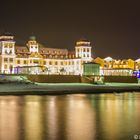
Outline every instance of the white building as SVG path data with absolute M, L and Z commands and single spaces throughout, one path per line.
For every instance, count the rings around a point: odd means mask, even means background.
M 19 46 L 15 44 L 14 38 L 15 37 L 10 34 L 5 34 L 1 36 L 0 37 L 0 72 L 9 74 L 10 73 L 16 74 L 20 73 L 37 74 L 69 74 L 78 75 L 83 73 L 83 63 L 92 61 L 91 50 L 91 45 L 89 41 L 87 40 L 79 40 L 76 44 L 75 48 L 75 52 L 71 52 L 66 49 L 49 48 L 41 45 L 37 42 L 35 37 L 31 37 L 30 39 L 25 46 Z

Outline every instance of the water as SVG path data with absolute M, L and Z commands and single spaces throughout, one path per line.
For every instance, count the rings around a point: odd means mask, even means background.
M 126 93 L 124 94 L 97 94 L 89 95 L 81 94 L 75 95 L 53 96 L 0 96 L 0 140 L 134 140 L 134 134 L 140 135 L 140 93 Z

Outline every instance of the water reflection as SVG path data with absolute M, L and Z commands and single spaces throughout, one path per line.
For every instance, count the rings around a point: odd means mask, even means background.
M 72 140 L 94 140 L 98 139 L 103 140 L 133 139 L 133 134 L 139 134 L 140 126 L 140 93 L 126 93 L 124 94 L 107 94 L 85 95 L 77 95 L 55 96 L 0 96 L 0 140 L 17 140 L 21 139 L 26 140 Z
M 40 140 L 42 139 L 43 127 L 42 118 L 43 120 L 42 115 L 42 108 L 41 104 L 42 106 L 41 99 L 43 97 L 35 96 L 28 96 L 24 98 L 25 102 L 23 113 L 24 115 L 24 127 L 25 133 L 24 131 L 25 135 L 24 136 L 26 140 Z
M 15 97 L 14 98 L 10 96 L 8 98 L 6 97 L 1 97 L 0 100 L 0 140 L 18 140 L 19 138 L 19 133 L 18 129 L 19 125 L 19 116 L 20 116 L 19 112 L 20 110 L 18 105 L 19 101 L 19 98 Z
M 98 131 L 97 139 L 105 139 L 109 140 L 116 139 L 118 140 L 123 139 L 133 139 L 133 136 L 136 132 L 137 134 L 140 127 L 136 124 L 140 121 L 135 118 L 139 116 L 140 116 L 140 111 L 137 110 L 137 108 L 140 108 L 140 98 L 139 100 L 140 94 L 133 94 L 135 93 L 130 94 L 126 93 L 127 94 L 117 94 L 119 95 L 114 94 L 110 94 L 94 95 L 91 96 L 93 102 L 94 101 L 95 101 L 94 106 L 95 104 L 96 112 L 96 119 L 97 117 L 96 123 L 97 123 L 99 128 Z
M 66 115 L 67 115 L 66 121 L 67 120 L 66 124 L 67 126 L 67 139 L 70 140 L 85 140 L 85 139 L 89 140 L 93 140 L 96 132 L 95 126 L 93 125 L 96 125 L 95 120 L 94 109 L 92 108 L 90 103 L 89 100 L 85 100 L 85 97 L 74 96 L 70 96 L 69 99 L 70 99 L 68 103 L 67 101 Z
M 46 118 L 46 129 L 47 139 L 54 140 L 58 138 L 59 136 L 59 130 L 58 121 L 59 123 L 58 118 L 59 117 L 58 114 L 59 116 L 58 111 L 57 105 L 58 107 L 57 102 L 57 98 L 54 96 L 50 97 L 52 96 L 46 98 L 49 100 L 45 103 L 46 111 L 46 113 L 45 118 L 46 116 L 45 120 Z

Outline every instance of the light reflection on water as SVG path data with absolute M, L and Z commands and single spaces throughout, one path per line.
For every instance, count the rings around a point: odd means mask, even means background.
M 64 140 L 110 140 L 133 139 L 134 134 L 140 134 L 140 93 L 126 93 L 124 94 L 101 94 L 87 95 L 83 94 L 79 95 L 50 96 L 0 96 L 0 140 Z

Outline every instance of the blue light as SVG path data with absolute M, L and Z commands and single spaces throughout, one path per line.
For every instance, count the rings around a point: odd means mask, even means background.
M 140 70 L 136 71 L 132 71 L 134 72 L 132 74 L 136 76 L 138 76 L 136 77 L 140 79 Z

